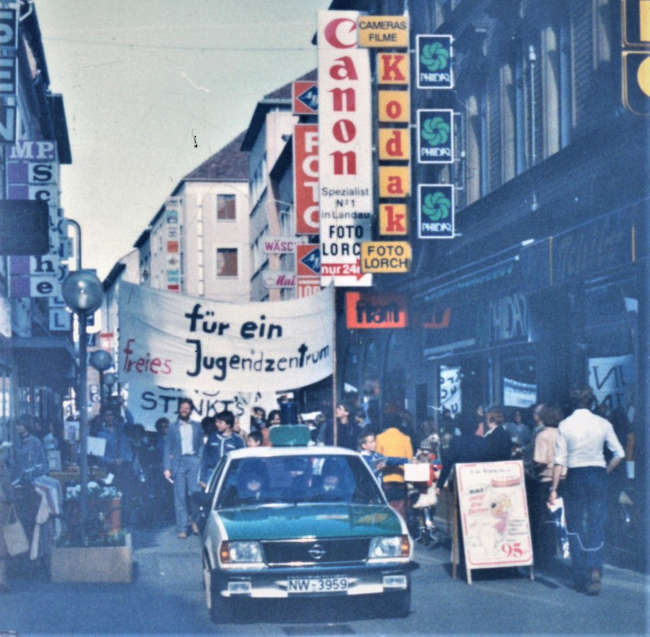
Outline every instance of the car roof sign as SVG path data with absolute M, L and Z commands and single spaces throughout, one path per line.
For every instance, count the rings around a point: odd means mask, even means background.
M 269 437 L 271 443 L 273 447 L 284 447 L 307 446 L 311 441 L 311 435 L 310 428 L 305 425 L 275 425 L 270 428 Z

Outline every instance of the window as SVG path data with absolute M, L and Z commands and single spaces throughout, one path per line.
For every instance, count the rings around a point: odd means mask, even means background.
M 238 264 L 237 260 L 238 254 L 237 248 L 219 248 L 217 251 L 217 277 L 234 277 L 238 276 Z
M 236 218 L 236 214 L 235 195 L 229 194 L 217 194 L 217 221 L 234 221 Z

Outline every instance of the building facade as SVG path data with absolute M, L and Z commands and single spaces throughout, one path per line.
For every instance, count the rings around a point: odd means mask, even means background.
M 570 388 L 589 384 L 597 396 L 600 410 L 613 421 L 635 467 L 635 480 L 627 481 L 623 466 L 613 478 L 614 489 L 647 493 L 647 438 L 644 425 L 650 417 L 648 331 L 648 120 L 623 108 L 621 2 L 606 0 L 574 0 L 567 2 L 420 1 L 383 3 L 386 13 L 409 12 L 413 50 L 418 33 L 450 34 L 453 38 L 453 90 L 423 91 L 411 86 L 412 122 L 418 108 L 437 108 L 454 110 L 456 155 L 452 164 L 442 166 L 413 164 L 413 194 L 421 183 L 453 185 L 456 202 L 455 238 L 449 241 L 418 240 L 412 230 L 414 257 L 411 275 L 377 275 L 371 303 L 385 308 L 400 293 L 409 326 L 386 329 L 347 329 L 342 335 L 340 380 L 358 387 L 380 383 L 384 408 L 407 408 L 419 423 L 426 418 L 438 419 L 444 406 L 459 418 L 474 418 L 477 406 L 498 403 L 511 412 L 542 402 L 567 406 Z M 635 525 L 624 522 L 615 497 L 611 498 L 609 551 L 628 564 L 645 565 L 647 502 L 638 498 Z M 334 2 L 332 7 L 379 11 L 373 2 Z M 411 228 L 417 228 L 417 197 L 411 196 Z
M 46 251 L 37 253 L 24 249 L 16 251 L 12 245 L 0 257 L 0 442 L 12 436 L 11 422 L 20 414 L 29 413 L 43 423 L 53 424 L 56 432 L 61 433 L 64 399 L 75 383 L 75 353 L 72 341 L 72 319 L 60 294 L 60 286 L 68 270 L 66 261 L 70 255 L 63 212 L 60 206 L 60 166 L 72 162 L 62 95 L 50 92 L 50 78 L 35 3 L 22 1 L 3 8 L 3 44 L 2 48 L 3 84 L 0 100 L 0 206 L 2 215 L 10 215 L 20 208 L 43 202 L 47 204 Z M 31 234 L 26 224 L 17 234 Z

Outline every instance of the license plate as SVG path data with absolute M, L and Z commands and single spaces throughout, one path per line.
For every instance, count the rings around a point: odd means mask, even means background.
M 347 591 L 349 583 L 347 577 L 337 576 L 320 576 L 316 577 L 288 578 L 288 593 L 330 593 Z

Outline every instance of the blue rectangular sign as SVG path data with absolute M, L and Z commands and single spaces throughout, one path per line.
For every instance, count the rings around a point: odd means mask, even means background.
M 454 238 L 455 228 L 454 221 L 455 217 L 454 186 L 446 184 L 420 184 L 418 188 L 418 206 L 417 210 L 418 230 L 418 239 L 450 239 Z
M 452 49 L 453 37 L 449 35 L 416 35 L 416 84 L 418 89 L 451 89 L 455 86 L 452 69 Z
M 448 164 L 454 162 L 454 124 L 453 109 L 417 109 L 417 161 L 421 164 Z

